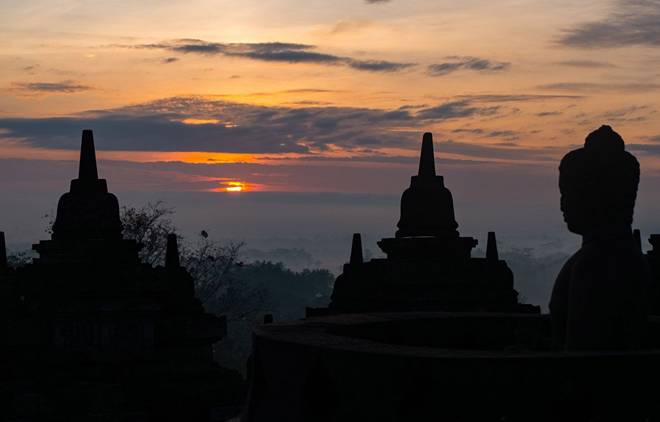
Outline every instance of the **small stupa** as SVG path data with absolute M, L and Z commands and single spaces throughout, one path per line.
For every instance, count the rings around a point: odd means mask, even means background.
M 71 181 L 69 192 L 64 193 L 59 199 L 56 217 L 52 227 L 51 239 L 42 241 L 32 247 L 40 255 L 34 262 L 43 264 L 68 262 L 69 263 L 79 263 L 104 261 L 134 265 L 138 263 L 138 246 L 135 241 L 123 239 L 119 205 L 116 196 L 108 191 L 106 180 L 98 177 L 95 149 L 92 130 L 84 130 L 82 134 L 78 178 Z
M 455 219 L 452 194 L 444 185 L 444 180 L 443 176 L 436 175 L 432 134 L 426 132 L 423 137 L 418 174 L 411 177 L 410 187 L 405 190 L 401 199 L 401 216 L 397 225 L 398 229 L 396 233 L 396 238 L 417 237 L 426 237 L 430 236 L 449 239 L 458 237 L 458 224 Z
M 106 179 L 99 179 L 98 175 L 93 134 L 91 130 L 84 130 L 82 136 L 78 178 L 71 181 L 70 191 L 61 196 L 58 205 L 56 219 L 53 226 L 53 240 L 76 241 L 83 239 L 116 240 L 121 238 L 122 227 L 119 214 L 119 205 L 116 196 L 108 192 Z

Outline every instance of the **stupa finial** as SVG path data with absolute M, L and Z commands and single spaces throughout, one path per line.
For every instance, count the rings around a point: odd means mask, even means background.
M 180 266 L 180 260 L 178 246 L 178 239 L 176 234 L 172 233 L 167 236 L 166 256 L 165 263 L 165 267 L 169 269 L 178 269 Z
M 433 140 L 432 133 L 426 132 L 423 136 L 423 141 L 422 145 L 419 165 L 418 176 L 436 176 L 434 157 Z
M 488 232 L 487 244 L 486 253 L 486 259 L 493 261 L 498 261 L 499 259 L 496 237 L 495 232 L 490 231 L 492 232 Z
M 443 176 L 436 175 L 435 169 L 432 134 L 427 132 L 423 135 L 423 139 L 418 174 L 411 177 L 410 187 L 404 191 L 401 200 L 401 216 L 397 226 L 396 237 L 436 236 L 452 238 L 458 237 L 457 226 L 455 219 L 451 192 L 444 186 Z
M 79 170 L 79 174 L 78 178 L 81 180 L 98 180 L 98 175 L 96 161 L 93 133 L 91 129 L 85 129 L 82 134 L 82 138 L 80 154 Z
M 361 233 L 353 233 L 352 244 L 350 259 L 349 264 L 363 264 L 363 253 L 362 248 Z
M 112 239 L 117 240 L 122 238 L 122 228 L 118 200 L 114 195 L 108 192 L 106 180 L 98 178 L 93 135 L 92 130 L 84 130 L 82 136 L 78 178 L 71 180 L 70 191 L 62 195 L 58 203 L 56 218 L 53 226 L 52 240 L 71 239 L 80 240 L 103 239 Z M 45 248 L 38 253 L 49 253 Z

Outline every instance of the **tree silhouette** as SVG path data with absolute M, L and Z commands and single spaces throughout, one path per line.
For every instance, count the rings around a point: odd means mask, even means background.
M 181 262 L 194 279 L 196 295 L 209 311 L 226 315 L 229 320 L 239 320 L 262 311 L 266 306 L 267 300 L 265 290 L 257 286 L 247 286 L 235 271 L 243 264 L 237 260 L 244 242 L 231 242 L 224 244 L 212 240 L 206 230 L 201 230 L 197 240 L 193 242 L 181 241 L 180 254 Z M 139 207 L 122 207 L 121 212 L 121 219 L 123 227 L 123 238 L 136 240 L 141 247 L 140 257 L 143 262 L 152 265 L 162 265 L 165 256 L 167 235 L 178 231 L 172 220 L 174 210 L 165 206 L 162 200 Z M 179 234 L 180 240 L 184 240 Z
M 176 233 L 176 229 L 170 217 L 174 214 L 173 208 L 166 208 L 161 200 L 141 207 L 122 207 L 120 216 L 123 228 L 122 234 L 124 238 L 135 240 L 141 247 L 139 254 L 140 258 L 143 262 L 153 266 L 163 264 L 165 255 L 167 234 Z

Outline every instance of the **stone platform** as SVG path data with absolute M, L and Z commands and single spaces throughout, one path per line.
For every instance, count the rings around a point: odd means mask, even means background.
M 255 329 L 252 368 L 252 386 L 244 421 L 415 421 L 422 420 L 469 421 L 632 420 L 656 420 L 660 415 L 660 402 L 653 387 L 660 376 L 660 349 L 656 343 L 638 351 L 559 352 L 551 349 L 549 316 L 534 314 L 460 313 L 411 313 L 349 314 L 312 318 L 295 322 L 264 325 Z M 652 318 L 649 325 L 649 338 L 659 338 L 660 319 Z

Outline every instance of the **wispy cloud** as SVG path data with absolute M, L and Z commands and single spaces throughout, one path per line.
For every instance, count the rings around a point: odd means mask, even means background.
M 335 93 L 344 92 L 339 90 L 322 89 L 314 88 L 300 88 L 296 89 L 292 89 L 276 91 L 251 92 L 238 94 L 237 95 L 243 97 L 263 97 L 282 94 L 314 94 Z M 237 94 L 215 94 L 208 97 L 229 98 L 236 97 Z
M 559 43 L 566 46 L 582 48 L 597 48 L 620 47 L 639 45 L 643 46 L 656 47 L 660 46 L 660 0 L 618 0 L 615 5 L 615 10 L 602 19 L 584 23 L 569 29 L 559 38 Z
M 177 53 L 211 56 L 220 55 L 232 57 L 239 57 L 258 61 L 296 63 L 308 63 L 345 66 L 358 70 L 374 72 L 394 72 L 415 66 L 415 63 L 403 62 L 395 62 L 383 60 L 365 60 L 314 51 L 316 47 L 308 44 L 274 42 L 258 43 L 224 43 L 212 42 L 196 39 L 180 39 L 169 42 L 135 45 L 129 47 L 136 48 L 161 49 Z
M 571 82 L 562 82 L 558 83 L 546 84 L 538 86 L 539 89 L 548 90 L 586 93 L 617 92 L 632 93 L 654 91 L 660 89 L 660 84 L 652 83 L 609 83 L 611 84 L 599 83 Z
M 507 70 L 511 67 L 509 62 L 494 61 L 476 57 L 464 56 L 466 57 L 451 56 L 446 58 L 447 61 L 429 65 L 427 69 L 429 74 L 432 76 L 442 76 L 462 70 L 465 70 L 481 72 L 498 72 Z
M 579 116 L 580 118 L 577 123 L 583 125 L 591 125 L 593 126 L 604 123 L 610 124 L 637 123 L 649 121 L 657 114 L 657 110 L 653 107 L 649 105 L 633 105 L 629 106 L 616 108 L 600 113 L 592 114 L 585 113 Z
M 415 110 L 399 109 L 388 110 L 350 107 L 304 106 L 299 108 L 269 107 L 192 97 L 177 97 L 116 109 L 92 111 L 66 118 L 0 119 L 0 130 L 4 131 L 4 137 L 37 146 L 51 148 L 76 149 L 78 145 L 78 132 L 83 126 L 97 129 L 100 148 L 111 150 L 164 151 L 195 151 L 249 153 L 305 153 L 341 149 L 346 151 L 385 148 L 407 148 L 414 144 L 423 128 L 438 122 L 496 115 L 503 106 L 482 105 L 465 100 L 448 102 Z
M 368 20 L 359 20 L 341 20 L 334 24 L 330 30 L 329 33 L 334 35 L 362 30 L 372 25 L 372 22 Z
M 60 82 L 15 82 L 11 84 L 13 88 L 21 91 L 35 93 L 55 93 L 66 94 L 75 93 L 83 91 L 87 91 L 93 89 L 92 87 L 74 82 L 75 81 L 62 81 Z
M 375 72 L 394 72 L 406 69 L 415 66 L 415 63 L 410 63 L 394 62 L 382 60 L 367 60 L 345 59 L 344 63 L 354 69 Z
M 598 68 L 610 68 L 617 67 L 612 64 L 607 62 L 588 60 L 566 60 L 555 63 L 562 66 L 567 66 L 572 67 L 593 69 Z
M 538 117 L 547 117 L 558 116 L 562 114 L 562 112 L 560 111 L 544 111 L 546 112 L 541 112 L 534 114 Z
M 423 119 L 438 119 L 445 120 L 459 118 L 463 118 L 477 115 L 482 116 L 490 116 L 496 114 L 500 107 L 498 106 L 478 106 L 467 100 L 448 102 L 440 105 L 419 110 L 417 116 Z
M 466 127 L 464 128 L 459 128 L 452 130 L 452 133 L 459 134 L 467 134 L 472 136 L 476 136 L 488 138 L 504 138 L 509 141 L 519 139 L 521 134 L 512 130 L 487 130 L 480 128 L 474 128 Z
M 648 121 L 653 115 L 657 114 L 657 110 L 648 105 L 634 105 L 610 110 L 597 116 L 601 121 L 614 122 L 614 123 L 631 122 L 641 122 Z
M 26 74 L 30 75 L 34 75 L 37 71 L 39 69 L 39 65 L 37 64 L 34 65 L 24 66 L 24 67 L 20 69 L 26 73 Z
M 485 102 L 495 102 L 499 103 L 508 102 L 530 102 L 554 100 L 579 99 L 584 97 L 581 95 L 567 95 L 545 94 L 484 94 L 480 95 L 463 95 L 458 97 L 460 98 L 472 101 Z
M 463 155 L 477 158 L 492 159 L 517 160 L 525 160 L 552 161 L 557 159 L 557 155 L 566 150 L 566 147 L 556 147 L 548 146 L 533 148 L 520 146 L 516 144 L 509 143 L 505 145 L 488 145 L 447 140 L 445 141 L 437 142 L 439 150 L 450 153 Z
M 626 144 L 626 149 L 633 152 L 648 154 L 649 155 L 660 156 L 660 145 L 656 144 Z

